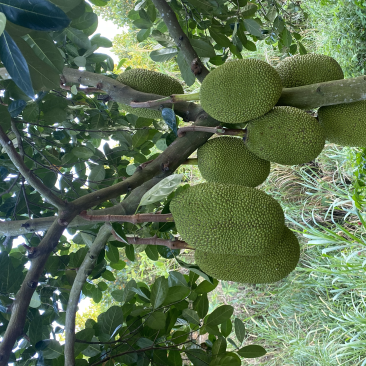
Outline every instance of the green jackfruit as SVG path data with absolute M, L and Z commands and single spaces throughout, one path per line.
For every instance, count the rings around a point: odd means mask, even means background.
M 150 93 L 164 96 L 168 96 L 172 94 L 184 94 L 183 88 L 179 81 L 167 75 L 157 72 L 145 69 L 130 69 L 119 75 L 116 80 L 136 90 L 146 93 Z M 133 108 L 127 105 L 122 104 L 123 109 L 128 112 L 136 115 L 140 117 L 157 119 L 161 119 L 161 112 L 157 110 L 153 110 L 148 108 Z
M 212 117 L 222 122 L 229 123 L 242 123 L 258 117 L 266 113 L 274 107 L 280 97 L 282 90 L 282 84 L 279 75 L 274 68 L 265 62 L 254 59 L 240 59 L 242 60 L 229 61 L 210 72 L 206 77 L 202 83 L 200 91 L 200 97 L 202 108 Z
M 211 139 L 197 150 L 198 166 L 203 178 L 210 182 L 214 182 L 226 184 L 232 184 L 243 185 L 249 187 L 254 187 L 259 185 L 268 177 L 270 170 L 270 162 L 262 159 L 251 153 L 240 138 L 225 136 Z
M 343 104 L 321 107 L 318 111 L 318 118 L 320 123 L 323 128 L 326 139 L 330 142 L 346 146 L 362 147 L 366 147 L 366 101 L 359 101 L 353 103 Z
M 177 230 L 185 241 L 194 248 L 210 252 L 222 254 L 234 253 L 251 256 L 263 254 L 271 250 L 273 245 L 279 241 L 282 235 L 284 227 L 284 213 L 278 202 L 266 193 L 254 188 L 235 185 L 227 185 L 216 183 L 205 183 L 190 187 L 173 198 L 170 204 L 170 210 L 173 215 Z
M 311 54 L 307 54 L 303 55 L 296 55 L 285 59 L 276 66 L 276 69 L 280 76 L 284 87 L 287 88 L 295 87 L 329 81 L 343 79 L 344 75 L 340 65 L 331 57 L 325 55 Z
M 319 155 L 323 148 L 325 143 L 325 138 L 322 128 L 316 118 L 312 117 L 304 111 L 293 107 L 285 106 L 275 107 L 275 108 L 264 116 L 250 122 L 247 127 L 247 134 L 245 142 L 249 150 L 261 158 L 273 162 L 286 165 L 293 165 L 305 163 L 314 159 Z
M 242 256 L 235 254 L 229 254 L 225 255 L 216 253 L 207 252 L 202 249 L 195 250 L 195 260 L 197 265 L 207 274 L 217 279 L 245 283 L 252 283 L 256 284 L 277 282 L 287 276 L 290 272 L 294 270 L 299 260 L 300 252 L 299 242 L 291 230 L 285 227 L 282 237 L 272 250 L 265 255 L 261 255 L 254 257 L 250 256 Z

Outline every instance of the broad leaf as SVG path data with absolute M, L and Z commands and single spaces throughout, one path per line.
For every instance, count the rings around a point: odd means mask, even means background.
M 235 327 L 235 333 L 238 340 L 241 344 L 243 342 L 245 335 L 245 328 L 244 324 L 240 319 L 236 318 L 234 323 Z
M 145 324 L 149 327 L 156 330 L 164 329 L 165 327 L 166 318 L 166 314 L 161 312 L 154 312 L 146 319 Z
M 255 358 L 260 357 L 266 354 L 266 350 L 261 346 L 257 345 L 249 345 L 242 348 L 238 351 L 237 352 L 239 356 L 246 358 Z
M 253 19 L 244 19 L 243 21 L 246 29 L 250 34 L 257 37 L 261 37 L 262 35 L 260 24 L 258 23 Z
M 178 54 L 176 53 L 178 53 L 176 48 L 163 48 L 165 49 L 155 50 L 150 53 L 150 55 L 151 59 L 156 62 L 164 62 L 168 61 L 172 58 Z
M 232 316 L 234 309 L 232 306 L 228 305 L 223 305 L 217 308 L 210 314 L 205 323 L 206 325 L 213 326 L 221 324 L 227 321 Z
M 152 286 L 151 291 L 151 303 L 154 309 L 158 308 L 164 301 L 168 293 L 168 288 L 169 290 L 168 284 L 168 280 L 164 277 L 161 277 L 157 278 Z
M 6 24 L 6 17 L 4 13 L 0 13 L 0 35 L 2 34 L 5 28 Z
M 8 20 L 17 25 L 28 28 L 41 31 L 57 31 L 66 28 L 70 24 L 70 20 L 62 10 L 47 0 L 0 0 L 0 11 L 4 13 Z
M 100 325 L 102 332 L 111 336 L 115 333 L 116 328 L 120 326 L 122 324 L 123 320 L 123 313 L 121 307 L 117 306 L 112 306 L 112 307 L 108 309 L 105 313 L 100 314 L 98 317 L 98 324 Z

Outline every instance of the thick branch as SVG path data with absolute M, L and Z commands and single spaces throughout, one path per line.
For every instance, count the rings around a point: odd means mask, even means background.
M 161 239 L 156 237 L 144 238 L 137 238 L 127 237 L 127 240 L 129 244 L 138 245 L 158 245 L 165 246 L 173 250 L 174 249 L 194 249 L 193 247 L 189 246 L 189 244 L 183 241 L 177 240 L 171 240 Z M 115 235 L 116 240 L 120 241 L 120 239 L 116 236 Z
M 60 219 L 54 222 L 40 243 L 35 249 L 32 254 L 32 260 L 31 265 L 23 282 L 15 298 L 12 309 L 10 320 L 0 346 L 0 366 L 4 366 L 8 365 L 8 360 L 12 351 L 15 342 L 24 332 L 23 328 L 26 320 L 28 308 L 31 299 L 34 292 L 37 287 L 39 278 L 43 272 L 45 264 L 50 254 L 57 245 L 62 234 L 65 228 L 60 222 L 68 222 L 75 217 L 76 212 L 66 214 L 61 214 Z
M 221 135 L 229 135 L 243 137 L 243 139 L 246 135 L 246 129 L 229 129 L 220 126 L 214 127 L 199 126 L 191 125 L 192 126 L 183 127 L 178 129 L 178 136 L 180 137 L 185 136 L 186 132 L 206 132 Z
M 75 323 L 76 313 L 78 309 L 78 304 L 81 291 L 86 280 L 94 267 L 95 262 L 98 257 L 99 253 L 104 247 L 111 233 L 111 226 L 108 224 L 104 224 L 100 229 L 97 236 L 84 259 L 84 260 L 78 271 L 71 290 L 66 312 L 65 333 L 65 366 L 74 366 L 75 362 L 74 348 L 75 340 Z
M 169 5 L 165 0 L 151 0 L 159 12 L 168 29 L 170 35 L 174 40 L 176 45 L 180 49 L 184 56 L 188 64 L 191 65 L 191 69 L 194 73 L 199 81 L 202 82 L 209 72 L 205 66 L 201 62 L 196 52 L 191 45 L 187 36 L 182 29 L 174 12 Z
M 64 68 L 63 75 L 64 82 L 75 84 L 82 84 L 96 87 L 100 87 L 116 102 L 128 105 L 132 102 L 144 102 L 163 98 L 163 96 L 140 92 L 133 89 L 111 78 L 102 75 L 76 69 Z M 203 110 L 194 103 L 182 102 L 174 103 L 174 110 L 176 114 L 180 116 L 186 121 L 194 121 L 198 115 L 196 114 Z M 157 106 L 151 108 L 159 111 L 161 107 L 167 108 L 171 108 L 173 104 L 168 102 L 164 103 L 161 103 Z
M 40 179 L 34 175 L 32 171 L 26 166 L 21 157 L 17 152 L 12 142 L 0 126 L 0 143 L 7 154 L 15 166 L 31 186 L 39 193 L 49 202 L 59 209 L 62 209 L 66 207 L 66 203 L 61 199 L 54 194 L 46 185 L 44 185 Z
M 173 222 L 174 220 L 172 214 L 149 214 L 151 213 L 146 214 L 126 215 L 89 215 L 85 210 L 79 214 L 84 219 L 96 222 L 126 222 L 134 224 L 149 222 Z
M 357 101 L 366 100 L 366 76 L 359 76 L 361 77 L 326 82 L 292 88 L 287 88 L 283 89 L 281 97 L 277 104 L 291 106 L 303 109 L 314 109 L 323 106 L 356 102 Z

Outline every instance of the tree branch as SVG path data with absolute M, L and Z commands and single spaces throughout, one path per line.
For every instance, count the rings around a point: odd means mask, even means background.
M 150 214 L 150 213 L 131 215 L 89 215 L 86 211 L 80 213 L 81 217 L 87 220 L 101 222 L 126 222 L 134 224 L 149 222 L 172 222 L 174 221 L 173 217 L 171 213 L 167 214 Z
M 32 171 L 26 166 L 21 157 L 17 152 L 12 142 L 0 126 L 0 143 L 7 154 L 15 166 L 30 185 L 46 199 L 46 200 L 59 209 L 64 209 L 68 204 L 58 197 L 45 185 L 41 181 L 38 177 L 34 175 Z
M 184 56 L 188 64 L 191 65 L 191 69 L 199 81 L 202 82 L 209 73 L 207 69 L 200 60 L 196 52 L 193 48 L 187 36 L 182 29 L 174 12 L 169 5 L 165 0 L 151 0 L 159 12 L 168 29 L 170 36 L 174 39 L 176 46 L 180 49 Z
M 74 366 L 75 362 L 74 348 L 75 340 L 75 323 L 76 313 L 78 309 L 78 304 L 81 291 L 84 284 L 87 278 L 90 274 L 98 257 L 99 253 L 104 247 L 111 233 L 112 228 L 110 224 L 105 224 L 100 228 L 99 232 L 82 263 L 78 271 L 70 292 L 70 296 L 68 302 L 66 314 L 65 329 L 65 347 L 64 351 L 65 357 L 65 366 Z
M 214 127 L 199 126 L 191 125 L 192 126 L 183 127 L 178 129 L 178 137 L 180 137 L 184 136 L 186 132 L 207 132 L 220 135 L 226 135 L 239 136 L 245 138 L 246 134 L 246 129 L 229 129 L 220 126 Z

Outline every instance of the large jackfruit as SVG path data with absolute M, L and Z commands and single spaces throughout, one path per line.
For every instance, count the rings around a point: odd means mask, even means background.
M 268 177 L 270 170 L 270 162 L 260 158 L 248 150 L 241 138 L 226 136 L 211 139 L 197 150 L 198 167 L 202 176 L 207 181 L 212 182 L 243 185 L 249 187 L 254 187 L 259 185 Z
M 146 93 L 159 94 L 157 95 L 168 96 L 172 94 L 184 94 L 183 88 L 179 81 L 167 75 L 147 69 L 130 69 L 118 75 L 117 80 L 118 81 L 136 90 Z M 122 104 L 123 109 L 128 112 L 136 115 L 140 117 L 157 119 L 161 118 L 161 112 L 159 111 L 147 108 L 133 108 L 127 105 Z
M 323 148 L 325 143 L 325 137 L 322 129 L 317 119 L 311 116 L 304 111 L 293 107 L 285 106 L 275 107 L 275 108 L 264 116 L 250 122 L 247 127 L 247 134 L 245 142 L 249 150 L 261 158 L 273 162 L 286 165 L 293 165 L 305 163 L 314 159 L 319 155 Z
M 311 54 L 306 54 L 304 55 L 296 55 L 285 59 L 276 66 L 276 69 L 280 76 L 284 87 L 289 88 L 335 80 L 344 79 L 344 74 L 338 62 L 331 57 L 325 55 Z
M 228 254 L 226 255 L 204 251 L 203 249 L 195 250 L 195 260 L 197 265 L 207 274 L 217 279 L 245 283 L 252 283 L 256 284 L 277 282 L 287 276 L 290 272 L 294 270 L 299 260 L 300 252 L 299 242 L 293 232 L 289 228 L 285 227 L 282 237 L 272 250 L 264 255 L 254 256 L 241 256 L 237 254 Z
M 241 59 L 243 60 L 229 61 L 210 72 L 206 77 L 202 83 L 200 91 L 200 99 L 203 109 L 212 117 L 222 122 L 229 123 L 242 123 L 258 117 L 266 113 L 274 107 L 280 97 L 282 90 L 282 84 L 279 75 L 274 68 L 265 62 L 254 59 Z
M 235 253 L 243 255 L 253 256 L 268 253 L 281 238 L 284 228 L 284 213 L 278 202 L 266 193 L 254 188 L 235 185 L 226 185 L 215 183 L 203 183 L 189 188 L 174 197 L 170 204 L 170 210 L 173 215 L 177 230 L 185 241 L 194 248 L 214 253 L 225 254 Z
M 326 139 L 330 142 L 346 146 L 362 147 L 366 147 L 366 101 L 359 101 L 353 103 L 343 104 L 321 107 L 318 111 L 318 118 L 320 123 L 323 128 Z

